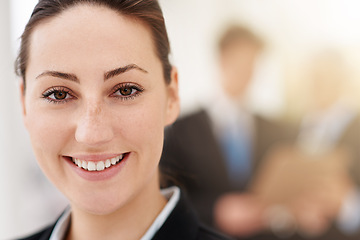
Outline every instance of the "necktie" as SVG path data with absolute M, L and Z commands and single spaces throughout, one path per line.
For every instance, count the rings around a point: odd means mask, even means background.
M 251 140 L 247 133 L 248 133 L 248 130 L 241 131 L 240 127 L 235 128 L 228 126 L 223 133 L 222 140 L 222 145 L 226 161 L 228 171 L 229 179 L 234 187 L 242 187 L 247 180 L 250 176 L 251 170 L 251 151 L 252 153 L 251 144 Z

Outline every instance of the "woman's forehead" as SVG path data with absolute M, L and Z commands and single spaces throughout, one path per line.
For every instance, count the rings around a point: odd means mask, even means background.
M 59 15 L 52 18 L 48 21 L 41 23 L 35 28 L 32 39 L 42 43 L 51 42 L 55 42 L 61 45 L 69 42 L 73 45 L 82 46 L 89 43 L 99 43 L 105 47 L 109 44 L 114 44 L 130 46 L 140 42 L 145 45 L 147 42 L 151 41 L 151 34 L 147 27 L 139 21 L 135 21 L 128 17 L 121 15 L 114 11 L 105 7 L 86 5 L 80 5 L 66 10 Z M 142 35 L 142 39 L 138 37 Z
M 103 65 L 107 70 L 113 61 L 119 64 L 125 64 L 133 63 L 144 66 L 156 58 L 155 50 L 150 31 L 146 26 L 139 21 L 135 21 L 128 17 L 119 14 L 109 8 L 89 5 L 80 5 L 69 9 L 48 21 L 39 24 L 34 30 L 31 37 L 29 67 L 33 62 L 50 66 L 57 65 L 80 65 L 91 68 L 95 66 Z

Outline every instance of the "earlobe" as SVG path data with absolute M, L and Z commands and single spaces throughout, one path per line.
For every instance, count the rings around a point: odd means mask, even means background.
M 167 85 L 168 93 L 168 100 L 166 121 L 166 125 L 170 125 L 171 124 L 175 121 L 179 114 L 180 110 L 180 102 L 178 90 L 178 72 L 176 67 L 173 67 L 171 73 L 171 82 Z

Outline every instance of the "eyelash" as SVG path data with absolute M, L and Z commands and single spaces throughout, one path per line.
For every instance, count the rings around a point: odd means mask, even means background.
M 123 101 L 127 100 L 131 100 L 135 98 L 141 94 L 144 90 L 144 88 L 136 84 L 130 83 L 120 83 L 114 87 L 111 95 Z M 131 89 L 131 94 L 127 96 L 122 95 L 119 91 L 121 90 L 125 90 L 126 89 Z M 118 91 L 119 93 L 119 95 L 115 95 Z M 135 90 L 135 93 L 132 92 Z
M 65 103 L 75 98 L 75 97 L 71 90 L 65 87 L 51 87 L 51 88 L 45 91 L 42 95 L 42 97 L 51 103 L 59 104 L 61 103 Z M 63 99 L 56 99 L 56 97 L 52 98 L 49 97 L 52 95 L 57 93 L 60 93 L 65 94 L 65 98 Z
M 131 100 L 140 95 L 144 90 L 144 88 L 136 84 L 130 83 L 121 83 L 113 87 L 111 96 L 112 96 L 119 99 L 123 101 L 127 100 Z M 62 87 L 52 87 L 44 92 L 41 97 L 51 103 L 60 104 L 65 103 L 77 97 L 75 97 L 75 96 L 70 89 L 60 86 Z M 57 93 L 61 93 L 66 95 L 64 99 L 56 99 L 56 97 L 52 98 L 50 96 Z M 131 94 L 127 96 L 122 95 L 119 91 L 122 90 L 126 90 L 124 89 L 129 89 L 131 90 Z M 118 91 L 120 95 L 115 95 Z M 135 93 L 132 92 L 135 90 Z

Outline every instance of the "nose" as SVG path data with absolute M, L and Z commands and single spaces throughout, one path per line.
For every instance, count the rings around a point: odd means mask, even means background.
M 107 116 L 105 108 L 99 103 L 88 103 L 84 108 L 84 110 L 81 114 L 77 123 L 75 135 L 76 142 L 82 143 L 89 146 L 99 146 L 108 142 L 112 140 L 114 136 L 114 134 L 110 120 L 109 116 Z

